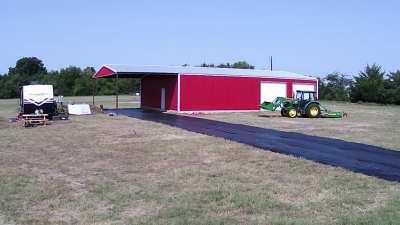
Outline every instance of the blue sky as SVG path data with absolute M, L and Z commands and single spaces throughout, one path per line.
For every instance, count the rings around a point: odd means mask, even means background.
M 323 1 L 260 1 L 222 1 L 218 0 L 186 1 L 171 1 L 85 0 L 57 0 L 1 0 L 0 5 L 0 73 L 5 73 L 10 66 L 14 66 L 17 59 L 24 56 L 36 56 L 43 60 L 48 69 L 57 69 L 71 65 L 82 66 L 97 66 L 108 63 L 125 64 L 148 64 L 177 65 L 186 64 L 197 65 L 203 62 L 216 63 L 246 60 L 260 69 L 264 69 L 271 54 L 274 58 L 274 69 L 284 70 L 311 75 L 323 75 L 330 72 L 337 71 L 352 75 L 356 73 L 367 63 L 379 63 L 388 71 L 400 69 L 399 55 L 400 51 L 400 12 L 400 1 L 389 0 L 381 1 L 354 0 L 342 1 L 327 0 Z

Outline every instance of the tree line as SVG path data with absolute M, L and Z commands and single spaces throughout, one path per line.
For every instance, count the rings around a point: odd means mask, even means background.
M 222 63 L 217 65 L 215 64 L 211 64 L 203 63 L 199 66 L 201 67 L 205 67 L 220 68 L 228 68 L 245 69 L 255 69 L 255 66 L 252 65 L 245 61 L 237 61 L 239 62 L 231 63 Z M 186 66 L 187 66 L 187 64 L 183 65 Z
M 19 88 L 25 85 L 34 84 L 46 84 L 53 85 L 54 95 L 71 96 L 83 96 L 92 95 L 94 90 L 97 95 L 112 95 L 116 93 L 116 85 L 114 79 L 99 79 L 94 83 L 91 77 L 95 74 L 95 69 L 92 67 L 87 67 L 83 69 L 75 66 L 71 66 L 58 70 L 48 71 L 41 60 L 35 57 L 25 57 L 18 60 L 15 66 L 9 68 L 8 73 L 4 75 L 0 75 L 0 98 L 19 98 Z M 139 91 L 139 81 L 136 79 L 118 79 L 118 93 L 123 94 L 131 94 Z
M 0 75 L 0 98 L 19 98 L 19 88 L 25 85 L 36 84 L 46 84 L 53 85 L 54 95 L 71 96 L 83 96 L 92 95 L 94 90 L 97 95 L 112 95 L 116 93 L 116 83 L 115 79 L 99 79 L 94 83 L 91 77 L 95 74 L 95 69 L 92 67 L 87 67 L 83 69 L 75 66 L 71 66 L 58 70 L 48 71 L 41 60 L 35 57 L 26 57 L 19 59 L 14 67 L 10 67 L 7 74 Z M 140 81 L 137 79 L 118 79 L 118 94 L 132 94 L 138 92 L 140 88 Z M 244 69 L 254 69 L 255 67 L 244 61 L 237 61 L 239 62 L 221 64 L 217 65 L 204 63 L 199 66 L 203 67 L 233 68 Z M 182 66 L 190 66 L 186 64 Z
M 15 98 L 19 97 L 19 88 L 24 85 L 33 84 L 50 84 L 54 86 L 54 95 L 73 96 L 79 96 L 92 95 L 94 90 L 97 95 L 113 95 L 116 91 L 115 79 L 99 79 L 94 83 L 91 77 L 95 74 L 95 69 L 91 67 L 82 68 L 71 66 L 58 70 L 48 71 L 41 60 L 35 57 L 25 57 L 18 60 L 15 66 L 9 68 L 8 73 L 0 76 L 0 98 Z M 351 77 L 337 72 L 329 74 L 319 79 L 319 89 L 320 99 L 329 100 L 359 102 L 372 102 L 384 104 L 396 104 L 400 105 L 400 70 L 393 72 L 386 73 L 379 64 L 368 65 L 355 76 Z M 140 88 L 140 83 L 138 79 L 118 79 L 118 93 L 123 94 L 130 94 L 138 92 Z M 229 68 L 248 69 L 254 69 L 254 66 L 245 61 L 240 61 L 233 63 L 210 64 L 204 63 L 199 66 L 203 67 Z M 182 66 L 188 66 L 187 64 Z
M 320 99 L 327 100 L 361 102 L 371 102 L 385 104 L 396 104 L 400 105 L 400 70 L 393 72 L 387 73 L 383 71 L 382 67 L 376 64 L 368 65 L 357 75 L 351 78 L 343 74 L 337 72 L 331 73 L 321 78 L 318 78 L 319 82 L 319 91 Z M 245 61 L 240 61 L 232 64 L 228 63 L 215 65 L 216 64 L 210 64 L 204 63 L 199 66 L 203 67 L 233 68 L 246 69 L 254 69 L 255 67 Z
M 383 104 L 395 104 L 400 105 L 400 70 L 393 72 L 386 73 L 380 65 L 374 64 L 372 65 L 368 65 L 354 77 L 350 78 L 340 73 L 331 73 L 322 78 L 319 78 L 319 90 L 320 98 L 326 100 L 346 101 L 357 102 L 371 102 Z

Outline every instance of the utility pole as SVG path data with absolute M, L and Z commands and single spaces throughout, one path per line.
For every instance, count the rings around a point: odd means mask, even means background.
M 270 56 L 270 69 L 272 72 L 273 68 L 273 58 L 274 57 Z

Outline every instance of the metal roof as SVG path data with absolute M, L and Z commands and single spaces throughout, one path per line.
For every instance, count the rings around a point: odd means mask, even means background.
M 203 67 L 179 66 L 171 66 L 149 65 L 144 66 L 134 65 L 105 64 L 99 68 L 97 72 L 94 77 L 104 77 L 111 76 L 117 74 L 124 74 L 126 78 L 128 74 L 136 75 L 147 74 L 145 75 L 154 74 L 166 74 L 164 75 L 173 74 L 178 74 L 201 75 L 219 75 L 224 76 L 259 77 L 289 78 L 313 80 L 317 78 L 313 77 L 291 72 L 283 71 L 276 71 L 252 69 L 243 69 L 225 68 Z M 97 76 L 102 68 L 107 68 L 113 71 L 115 74 Z

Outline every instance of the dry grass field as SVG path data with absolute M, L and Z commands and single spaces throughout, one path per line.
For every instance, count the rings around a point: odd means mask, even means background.
M 354 224 L 400 224 L 400 184 L 383 180 L 296 158 L 262 150 L 222 139 L 189 132 L 157 123 L 120 116 L 112 117 L 101 114 L 89 116 L 71 117 L 69 121 L 57 122 L 45 127 L 25 128 L 18 124 L 9 124 L 5 118 L 14 115 L 17 100 L 0 100 L 0 224 L 146 224 Z M 207 118 L 318 135 L 334 137 L 393 148 L 400 149 L 399 132 L 399 107 L 334 103 L 329 103 L 333 108 L 350 112 L 349 118 L 341 120 L 328 120 L 288 119 L 276 117 L 276 113 L 238 113 L 203 115 L 193 115 Z M 138 97 L 121 96 L 120 100 L 124 106 L 137 105 Z M 97 103 L 112 106 L 114 100 L 110 97 L 97 97 Z M 77 102 L 91 102 L 91 97 L 80 97 L 67 100 Z
M 312 135 L 336 138 L 349 141 L 375 145 L 396 150 L 400 150 L 400 106 L 385 106 L 374 104 L 356 104 L 337 102 L 321 102 L 332 111 L 346 112 L 349 116 L 342 119 L 315 119 L 299 118 L 293 119 L 281 117 L 279 112 L 269 112 L 269 111 L 249 113 L 229 113 L 205 114 L 195 115 L 198 117 L 222 121 L 249 125 L 266 128 L 271 128 L 285 131 L 302 133 Z

